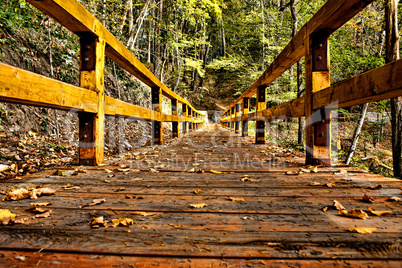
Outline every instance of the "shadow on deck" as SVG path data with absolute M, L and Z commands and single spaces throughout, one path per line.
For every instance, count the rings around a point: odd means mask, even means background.
M 15 181 L 1 182 L 1 191 L 35 185 L 59 190 L 55 195 L 40 197 L 36 200 L 30 199 L 1 202 L 1 209 L 8 209 L 20 219 L 28 218 L 25 223 L 0 226 L 0 267 L 89 267 L 93 266 L 106 267 L 262 267 L 266 266 L 285 267 L 336 267 L 347 266 L 400 267 L 402 258 L 401 202 L 390 201 L 390 197 L 401 197 L 402 181 L 368 173 L 355 168 L 345 167 L 319 168 L 316 173 L 303 166 L 304 157 L 286 149 L 272 145 L 254 145 L 250 139 L 231 135 L 228 130 L 219 129 L 206 129 L 188 134 L 166 146 L 151 148 L 146 152 L 127 155 L 125 160 L 111 160 L 107 166 L 87 169 L 86 173 L 72 174 L 74 167 L 62 171 L 66 176 L 52 176 L 50 171 Z M 347 209 L 360 208 L 369 214 L 366 220 L 343 217 L 332 206 L 336 199 Z M 42 208 L 53 210 L 48 218 L 36 218 L 32 212 L 27 211 L 33 202 L 51 202 L 49 206 Z M 112 219 L 127 218 L 134 220 L 131 227 L 122 226 L 112 227 Z M 355 227 L 378 228 L 371 234 L 351 233 L 348 229 Z M 109 227 L 90 228 L 91 221 L 101 215 Z M 376 216 L 368 212 L 368 207 L 378 211 L 392 211 L 388 215 Z M 364 193 L 373 198 L 374 202 L 370 204 L 362 201 Z M 94 199 L 106 199 L 103 203 L 90 206 Z M 301 168 L 305 169 L 303 174 L 285 174 L 299 172 Z M 76 187 L 63 187 L 69 184 Z

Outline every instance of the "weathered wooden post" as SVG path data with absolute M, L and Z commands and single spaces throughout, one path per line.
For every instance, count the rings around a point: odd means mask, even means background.
M 241 103 L 237 103 L 235 107 L 236 111 L 235 116 L 236 117 L 235 122 L 235 133 L 238 134 L 240 133 L 240 125 L 241 119 L 239 118 L 241 114 L 240 113 L 240 109 Z
M 173 138 L 175 138 L 179 137 L 179 125 L 177 121 L 176 122 L 172 122 L 172 134 Z M 178 116 L 177 105 L 177 99 L 171 99 L 171 103 L 172 115 L 174 116 Z
M 96 114 L 90 113 L 79 113 L 79 165 L 93 165 L 102 164 L 104 160 L 104 132 L 105 110 L 104 79 L 105 45 L 105 41 L 90 34 L 83 34 L 80 38 L 80 87 L 88 89 L 97 92 L 98 96 L 98 110 Z
M 330 66 L 329 43 L 329 34 L 325 32 L 319 32 L 311 35 L 306 47 L 305 74 L 305 81 L 306 85 L 305 98 L 306 136 L 306 164 L 314 165 L 323 164 L 327 166 L 331 165 L 331 130 L 331 110 L 324 108 L 316 110 L 312 110 L 312 94 L 325 88 L 330 86 Z
M 243 98 L 243 113 L 242 111 L 243 116 L 248 114 L 249 112 L 249 98 L 247 97 L 245 98 Z M 248 122 L 247 120 L 243 120 L 242 123 L 242 137 L 247 137 L 248 135 Z
M 231 108 L 231 131 L 235 131 L 235 106 Z
M 188 118 L 191 120 L 187 123 L 189 124 L 188 131 L 191 132 L 193 131 L 192 114 L 192 110 L 189 106 L 188 109 Z
M 260 112 L 266 109 L 266 90 L 267 86 L 263 85 L 262 86 L 258 86 L 257 91 L 257 109 L 256 130 L 256 139 L 255 143 L 258 144 L 265 144 L 265 122 L 261 117 L 261 115 L 257 112 Z
M 183 116 L 185 119 L 186 120 L 187 120 L 187 106 L 184 102 L 182 105 L 182 110 Z M 182 122 L 182 133 L 185 134 L 187 133 L 187 121 L 186 121 Z
M 156 117 L 158 116 L 160 117 L 162 110 L 162 92 L 161 88 L 157 87 L 152 87 L 151 90 L 152 107 L 155 113 L 158 113 L 153 115 Z M 159 144 L 159 145 L 163 144 L 163 132 L 162 121 L 157 121 L 155 117 L 152 123 L 152 144 L 155 145 Z

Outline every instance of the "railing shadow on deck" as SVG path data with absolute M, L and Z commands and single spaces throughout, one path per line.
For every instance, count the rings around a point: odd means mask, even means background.
M 182 133 L 200 128 L 204 122 L 204 115 L 198 111 L 186 100 L 176 94 L 168 88 L 160 81 L 86 9 L 77 0 L 26 0 L 31 4 L 57 21 L 80 38 L 80 87 L 68 84 L 4 64 L 0 62 L 0 101 L 28 105 L 67 110 L 78 112 L 79 118 L 79 149 L 80 165 L 94 165 L 103 163 L 104 155 L 104 127 L 105 115 L 119 116 L 129 118 L 146 120 L 152 122 L 152 144 L 163 144 L 163 122 L 172 122 L 173 137 L 179 137 L 179 122 Z M 151 110 L 124 102 L 105 95 L 104 86 L 105 55 L 114 61 L 145 84 L 151 88 L 153 109 Z M 162 113 L 162 94 L 171 100 L 171 114 Z M 178 115 L 178 107 L 181 103 L 182 107 L 182 116 Z
M 332 33 L 370 4 L 374 0 L 329 0 L 299 31 L 261 76 L 221 114 L 221 124 L 237 133 L 242 133 L 242 137 L 248 135 L 248 121 L 256 121 L 256 144 L 265 144 L 265 122 L 288 118 L 306 117 L 306 164 L 321 164 L 331 166 L 331 112 L 336 109 L 402 96 L 402 60 L 395 61 L 331 86 L 330 81 L 330 69 L 329 38 Z M 303 56 L 305 60 L 305 96 L 267 109 L 266 104 L 266 88 Z M 257 98 L 256 112 L 249 114 L 249 98 L 256 94 Z

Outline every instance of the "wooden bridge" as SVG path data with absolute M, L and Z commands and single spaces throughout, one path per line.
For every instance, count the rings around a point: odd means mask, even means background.
M 79 36 L 81 45 L 80 88 L 0 63 L 0 101 L 77 111 L 79 115 L 80 167 L 61 167 L 58 172 L 49 171 L 25 177 L 21 180 L 8 180 L 0 184 L 0 192 L 4 197 L 0 212 L 7 210 L 14 214 L 6 217 L 1 214 L 0 239 L 0 267 L 86 267 L 96 265 L 102 267 L 271 267 L 369 267 L 400 267 L 402 263 L 401 181 L 380 176 L 331 162 L 330 153 L 330 113 L 333 109 L 402 95 L 402 62 L 396 61 L 333 86 L 329 82 L 328 36 L 371 2 L 367 0 L 331 0 L 304 26 L 261 77 L 225 111 L 221 123 L 226 128 L 216 125 L 204 125 L 202 115 L 190 103 L 167 88 L 148 70 L 97 20 L 75 0 L 27 0 Z M 153 145 L 140 149 L 125 160 L 103 160 L 104 115 L 115 115 L 152 121 Z M 151 88 L 153 111 L 105 96 L 103 72 L 106 55 Z M 266 110 L 265 88 L 304 55 L 306 62 L 306 96 Z M 265 121 L 305 116 L 307 120 L 307 155 L 265 142 Z M 173 139 L 164 144 L 162 122 L 172 122 Z M 256 138 L 247 137 L 248 121 L 257 121 Z M 162 95 L 171 99 L 171 114 L 162 113 Z M 249 98 L 257 93 L 257 113 L 248 113 Z M 10 189 L 24 189 L 17 198 Z M 28 198 L 43 194 L 36 200 Z

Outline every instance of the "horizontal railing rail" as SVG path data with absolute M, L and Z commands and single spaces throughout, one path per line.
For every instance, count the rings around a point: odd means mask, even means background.
M 233 102 L 229 106 L 221 115 L 221 124 L 240 134 L 240 123 L 242 123 L 242 136 L 248 136 L 248 121 L 256 121 L 256 143 L 265 143 L 265 121 L 271 121 L 279 119 L 306 117 L 306 163 L 331 165 L 331 134 L 330 130 L 331 120 L 331 110 L 392 98 L 402 95 L 402 61 L 400 60 L 387 64 L 334 85 L 330 86 L 329 36 L 373 1 L 374 0 L 329 0 L 300 30 L 273 62 L 252 86 Z M 265 97 L 267 87 L 304 56 L 305 58 L 305 77 L 306 85 L 305 96 L 267 109 Z M 257 94 L 257 111 L 249 114 L 249 98 Z
M 127 118 L 140 119 L 152 122 L 152 144 L 163 144 L 163 122 L 172 122 L 172 129 L 173 137 L 179 137 L 179 122 L 183 133 L 200 128 L 204 122 L 204 115 L 193 107 L 189 102 L 172 91 L 158 79 L 115 37 L 88 11 L 77 0 L 26 0 L 31 4 L 61 24 L 80 38 L 80 87 L 75 86 L 5 64 L 0 63 L 0 101 L 12 103 L 76 111 L 79 115 L 79 148 L 80 164 L 93 165 L 103 163 L 104 137 L 104 125 L 105 115 L 122 116 Z M 151 88 L 152 110 L 121 101 L 105 95 L 104 88 L 105 55 Z M 171 114 L 162 113 L 162 96 L 171 99 Z M 183 117 L 178 115 L 178 108 L 181 103 Z

